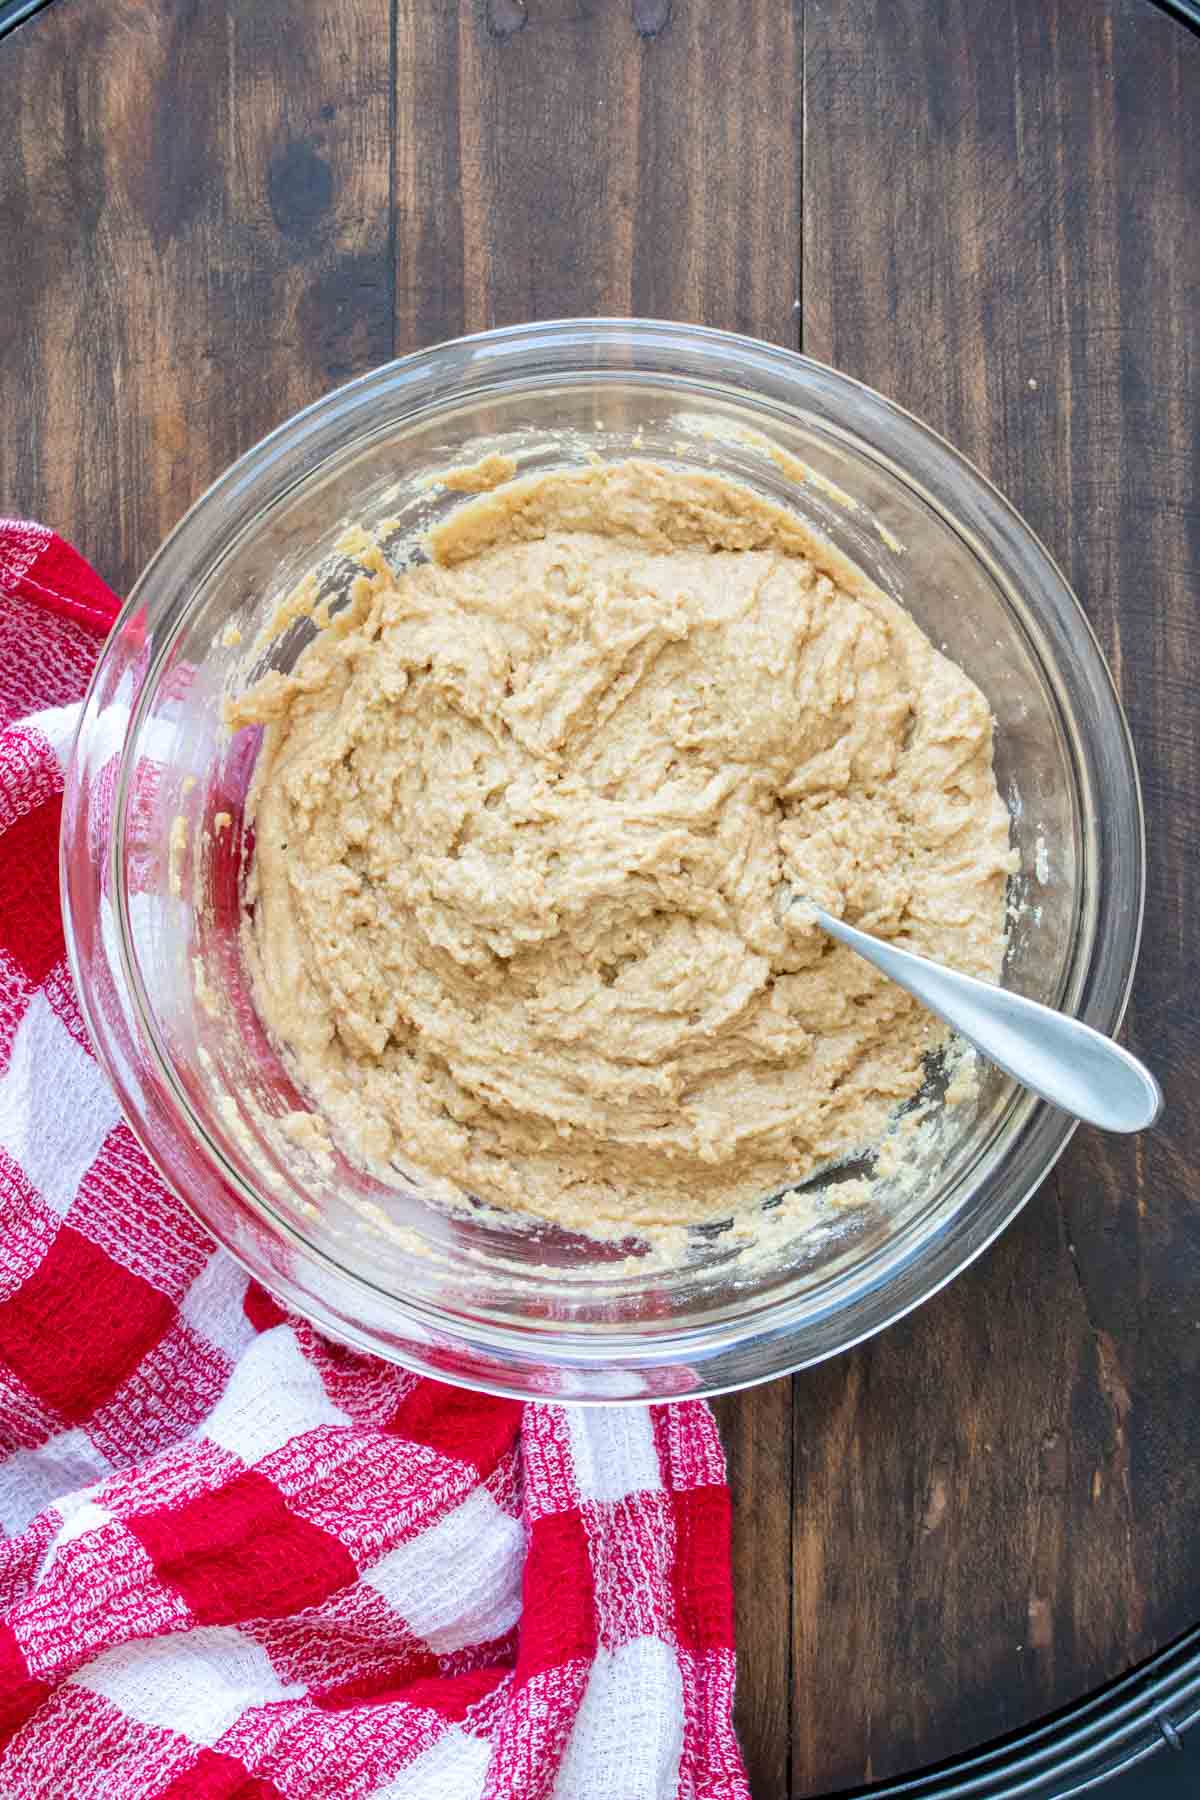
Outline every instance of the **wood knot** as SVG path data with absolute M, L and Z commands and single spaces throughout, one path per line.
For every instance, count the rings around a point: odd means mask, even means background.
M 633 23 L 639 35 L 645 39 L 654 38 L 662 32 L 670 20 L 673 0 L 632 0 L 632 15 Z
M 279 230 L 287 236 L 305 235 L 330 206 L 333 196 L 333 175 L 328 163 L 306 140 L 293 140 L 272 157 L 268 172 L 268 194 L 272 215 Z
M 494 38 L 503 41 L 520 32 L 528 22 L 527 8 L 524 0 L 486 0 L 485 17 L 488 33 Z

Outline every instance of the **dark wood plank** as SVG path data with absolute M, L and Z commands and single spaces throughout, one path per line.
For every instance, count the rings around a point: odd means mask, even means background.
M 694 319 L 786 342 L 794 341 L 799 241 L 799 140 L 798 36 L 788 7 L 707 8 L 680 0 L 672 8 L 658 0 L 544 0 L 456 7 L 399 0 L 396 53 L 396 276 L 398 345 L 407 348 L 461 331 L 532 318 L 630 312 Z M 787 1791 L 790 1598 L 791 1397 L 787 1383 L 721 1401 L 718 1411 L 731 1468 L 739 1649 L 738 1725 L 756 1795 L 773 1800 Z
M 531 7 L 491 0 L 460 7 L 399 0 L 397 36 L 396 267 L 398 337 L 405 346 L 491 325 L 580 314 L 636 313 L 696 320 L 784 342 L 794 342 L 799 255 L 799 32 L 790 8 L 754 5 L 736 12 L 662 0 L 543 0 Z
M 751 1391 L 718 1398 L 715 1410 L 725 1448 L 733 1509 L 733 1569 L 738 1667 L 735 1718 L 754 1800 L 780 1800 L 788 1793 L 792 1598 L 790 1558 L 792 1530 L 792 1485 L 791 1462 L 792 1402 L 791 1386 L 785 1379 Z
M 529 319 L 628 311 L 638 182 L 637 101 L 645 49 L 626 6 L 596 6 L 585 0 L 544 0 L 528 9 L 512 0 L 484 0 L 474 5 L 436 9 L 455 32 L 446 56 L 457 72 L 456 96 L 451 113 L 458 136 L 453 158 L 458 188 L 436 202 L 437 216 L 445 218 L 452 266 L 462 266 L 461 324 L 467 331 Z M 425 111 L 422 135 L 436 155 L 443 119 Z M 398 57 L 397 110 L 407 101 L 403 47 Z M 398 263 L 406 261 L 404 238 L 398 233 Z
M 725 8 L 678 0 L 665 30 L 643 50 L 638 115 L 638 182 L 630 302 L 638 315 L 690 320 L 794 346 L 798 329 L 802 131 L 800 72 L 800 8 L 782 1 Z
M 187 506 L 219 471 L 273 425 L 335 383 L 388 357 L 392 343 L 389 219 L 389 0 L 344 0 L 334 15 L 317 0 L 190 0 L 154 7 L 128 0 L 57 0 L 0 47 L 6 115 L 0 148 L 0 380 L 6 415 L 0 435 L 0 490 L 7 508 L 45 518 L 74 539 L 121 590 Z
M 1200 734 L 1196 592 L 1200 569 L 1196 418 L 1200 415 L 1200 143 L 1184 125 L 1200 105 L 1200 44 L 1141 0 L 1102 4 L 887 0 L 861 7 L 807 0 L 805 22 L 804 348 L 887 391 L 956 441 L 998 481 L 1062 559 L 1110 655 L 1138 744 L 1147 800 L 1151 870 L 1145 945 L 1127 1035 L 1165 1078 L 1166 1124 L 1144 1142 L 1124 1143 L 1081 1130 L 1058 1173 L 984 1262 L 916 1317 L 855 1356 L 796 1381 L 796 1607 L 793 1792 L 808 1793 L 912 1768 L 976 1743 L 1070 1701 L 1150 1652 L 1200 1614 L 1200 1020 L 1193 973 L 1200 964 Z
M 477 172 L 464 176 L 461 110 L 458 8 L 421 0 L 396 0 L 393 117 L 393 236 L 396 350 L 399 355 L 476 328 L 476 317 L 467 300 L 463 180 L 477 180 Z M 470 17 L 471 7 L 462 7 L 467 32 L 480 28 Z M 478 168 L 478 152 L 468 150 L 473 172 Z

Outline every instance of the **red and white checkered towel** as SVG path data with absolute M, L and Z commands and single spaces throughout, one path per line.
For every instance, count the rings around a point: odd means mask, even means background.
M 455 1390 L 327 1343 L 247 1280 L 166 1191 L 128 1129 L 89 1048 L 63 957 L 55 856 L 64 760 L 80 695 L 117 601 L 71 548 L 42 528 L 0 521 L 0 1519 L 0 1794 L 8 1800 L 467 1800 L 744 1796 L 745 1782 L 731 1721 L 733 1679 L 728 1496 L 714 1421 L 700 1402 L 650 1410 L 523 1406 Z

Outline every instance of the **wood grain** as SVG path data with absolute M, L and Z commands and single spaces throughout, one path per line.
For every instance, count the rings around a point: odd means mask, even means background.
M 799 41 L 791 9 L 755 6 L 738 13 L 690 5 L 585 4 L 578 0 L 545 0 L 521 14 L 489 6 L 437 7 L 399 0 L 397 36 L 396 279 L 399 340 L 406 347 L 457 331 L 578 314 L 643 314 L 690 319 L 792 343 L 797 329 L 795 277 L 799 266 Z M 736 65 L 739 83 L 728 87 L 725 72 Z
M 1169 1103 L 1164 1127 L 1133 1144 L 1081 1130 L 1054 1178 L 992 1254 L 920 1314 L 855 1356 L 796 1382 L 797 1483 L 793 1786 L 797 1794 L 899 1772 L 995 1736 L 1103 1682 L 1193 1622 L 1200 1611 L 1200 1096 L 1200 1013 L 1190 972 L 1200 965 L 1197 579 L 1200 573 L 1196 421 L 1200 407 L 1200 145 L 1181 124 L 1200 104 L 1200 44 L 1147 5 L 906 0 L 855 7 L 811 0 L 805 6 L 804 348 L 887 391 L 958 443 L 1008 493 L 1063 562 L 1107 650 L 1134 730 L 1145 786 L 1151 867 L 1145 941 L 1127 1035 L 1163 1076 Z M 810 1439 L 807 1417 L 831 1422 Z
M 0 44 L 7 117 L 0 157 L 0 505 L 53 521 L 123 587 L 208 479 L 273 424 L 327 388 L 394 353 L 490 324 L 575 313 L 634 312 L 701 320 L 803 347 L 888 391 L 959 443 L 1008 492 L 1066 566 L 1111 657 L 1142 757 L 1151 852 L 1147 936 L 1128 1032 L 1165 1078 L 1168 1120 L 1146 1143 L 1119 1145 L 1082 1131 L 1053 1179 L 985 1260 L 921 1312 L 854 1356 L 718 1405 L 735 1499 L 740 1728 L 757 1800 L 812 1794 L 913 1768 L 1040 1716 L 1146 1655 L 1200 1615 L 1200 1020 L 1193 973 L 1200 964 L 1200 630 L 1200 445 L 1200 137 L 1200 43 L 1139 0 L 741 0 L 340 0 L 57 0 Z
M 790 1753 L 792 1584 L 790 1562 L 792 1531 L 792 1391 L 786 1380 L 716 1400 L 715 1410 L 725 1448 L 733 1508 L 733 1570 L 738 1668 L 735 1718 L 753 1794 L 769 1800 L 788 1793 Z
M 272 426 L 334 384 L 388 357 L 392 343 L 389 178 L 390 65 L 388 0 L 342 0 L 334 16 L 316 0 L 180 0 L 162 5 L 127 0 L 59 0 L 0 43 L 6 118 L 0 149 L 0 373 L 6 417 L 0 436 L 0 488 L 6 509 L 54 520 L 121 591 L 160 539 L 217 473 Z

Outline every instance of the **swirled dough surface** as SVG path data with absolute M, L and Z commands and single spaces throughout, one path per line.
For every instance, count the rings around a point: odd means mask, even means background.
M 897 987 L 785 910 L 794 890 L 867 929 L 984 977 L 998 976 L 1003 950 L 1010 825 L 994 777 L 987 701 L 901 609 L 806 532 L 797 518 L 717 476 L 633 462 L 517 480 L 462 505 L 431 536 L 430 559 L 395 576 L 370 552 L 349 608 L 318 634 L 290 675 L 269 674 L 232 707 L 232 723 L 267 725 L 258 764 L 249 938 L 261 1014 L 344 1147 L 362 1159 L 424 1169 L 485 1200 L 611 1237 L 729 1214 L 875 1138 L 897 1104 L 916 1092 L 942 1029 Z

